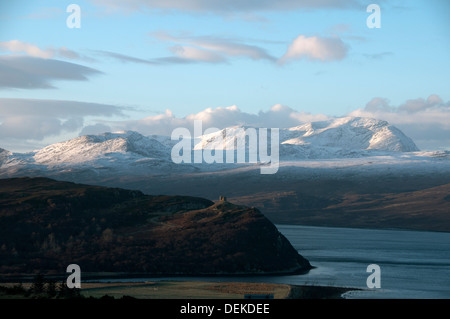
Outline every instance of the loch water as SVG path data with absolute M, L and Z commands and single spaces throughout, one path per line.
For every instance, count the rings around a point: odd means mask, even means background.
M 177 280 L 195 281 L 197 280 L 218 282 L 223 281 L 280 283 L 285 284 L 302 285 L 330 286 L 356 288 L 343 294 L 343 298 L 354 299 L 450 299 L 450 233 L 421 231 L 341 228 L 289 225 L 276 225 L 279 230 L 291 243 L 298 252 L 309 260 L 315 268 L 302 275 L 271 276 L 207 277 L 168 277 L 102 280 L 103 281 L 131 281 L 140 282 L 144 281 Z M 367 283 L 368 277 L 375 274 L 367 271 L 368 265 L 378 265 L 380 270 L 379 275 L 380 288 L 368 288 Z

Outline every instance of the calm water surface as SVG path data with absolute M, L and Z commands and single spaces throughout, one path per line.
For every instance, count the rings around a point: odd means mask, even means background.
M 132 281 L 163 280 L 191 280 L 226 281 L 270 282 L 275 283 L 325 285 L 361 288 L 365 291 L 351 291 L 344 294 L 344 298 L 364 298 L 389 299 L 393 298 L 412 299 L 450 299 L 450 233 L 427 232 L 419 231 L 382 230 L 297 226 L 299 225 L 277 225 L 280 232 L 284 234 L 294 247 L 316 267 L 307 274 L 290 276 L 236 277 L 212 277 L 140 278 Z M 366 271 L 369 264 L 376 264 L 380 266 L 381 272 L 381 288 L 368 289 L 366 283 L 367 279 L 370 274 Z
M 380 266 L 381 272 L 381 288 L 362 292 L 352 292 L 345 294 L 346 298 L 429 298 L 450 299 L 450 233 L 390 230 L 379 230 L 278 225 L 278 229 L 288 238 L 296 249 L 304 256 L 310 260 L 311 264 L 317 267 L 304 276 L 293 276 L 285 281 L 295 284 L 300 283 L 310 283 L 320 285 L 330 285 L 363 288 L 367 289 L 366 280 L 369 275 L 366 271 L 369 264 L 376 264 Z

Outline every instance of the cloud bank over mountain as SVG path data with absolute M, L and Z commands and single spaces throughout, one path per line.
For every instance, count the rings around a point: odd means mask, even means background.
M 235 105 L 227 107 L 208 108 L 200 112 L 192 114 L 182 118 L 176 117 L 171 110 L 166 110 L 165 113 L 136 120 L 109 122 L 107 124 L 112 131 L 133 130 L 137 131 L 144 135 L 157 134 L 170 136 L 173 130 L 178 127 L 185 127 L 192 131 L 195 120 L 201 120 L 204 128 L 213 128 L 224 129 L 222 128 L 238 125 L 248 125 L 260 127 L 275 128 L 296 126 L 304 122 L 325 120 L 330 117 L 321 114 L 315 115 L 304 112 L 299 112 L 287 106 L 278 104 L 273 106 L 267 111 L 261 111 L 257 114 L 253 114 L 242 111 Z M 88 132 L 93 133 L 101 133 L 101 131 L 94 130 L 95 125 L 86 127 L 81 133 L 82 135 Z M 105 126 L 99 126 L 98 130 L 104 130 Z
M 288 106 L 280 104 L 273 105 L 269 110 L 252 113 L 247 112 L 235 105 L 225 107 L 207 108 L 199 112 L 180 117 L 168 108 L 164 113 L 141 118 L 133 118 L 127 119 L 129 108 L 123 106 L 73 101 L 0 98 L 0 147 L 12 150 L 10 145 L 15 145 L 22 151 L 30 146 L 30 141 L 41 141 L 49 137 L 67 134 L 65 138 L 89 134 L 133 130 L 145 135 L 155 134 L 169 136 L 175 128 L 183 127 L 193 131 L 194 120 L 202 120 L 203 129 L 210 128 L 222 129 L 237 125 L 245 125 L 270 128 L 285 128 L 297 126 L 305 123 L 329 120 L 336 117 L 330 115 L 309 113 L 296 110 Z M 445 102 L 437 95 L 433 94 L 426 98 L 410 99 L 395 107 L 386 98 L 374 98 L 364 106 L 342 116 L 374 118 L 387 121 L 402 130 L 406 135 L 410 136 L 421 150 L 427 150 L 450 149 L 450 124 L 448 120 L 450 113 L 450 101 Z
M 40 146 L 38 142 L 50 137 L 57 137 L 68 133 L 74 135 L 84 127 L 86 118 L 91 117 L 95 117 L 108 118 L 114 116 L 124 116 L 123 112 L 124 108 L 117 106 L 104 104 L 74 101 L 35 99 L 7 98 L 0 98 L 0 143 L 3 148 L 15 150 L 34 149 L 38 146 Z
M 450 101 L 445 102 L 437 94 L 432 94 L 425 99 L 423 98 L 410 99 L 397 106 L 393 106 L 388 99 L 377 97 L 368 102 L 364 108 L 360 108 L 349 113 L 350 116 L 372 117 L 385 120 L 395 125 L 402 130 L 416 142 L 421 149 L 450 149 Z
M 136 120 L 108 122 L 86 126 L 80 134 L 103 133 L 108 127 L 110 131 L 121 130 L 136 130 L 146 135 L 157 134 L 170 136 L 171 132 L 178 127 L 183 127 L 193 130 L 194 120 L 202 120 L 204 128 L 214 127 L 220 129 L 236 125 L 247 125 L 271 128 L 284 128 L 296 126 L 307 122 L 328 120 L 335 117 L 323 114 L 314 114 L 297 111 L 286 105 L 276 104 L 267 111 L 261 111 L 257 114 L 248 113 L 240 109 L 235 105 L 227 107 L 208 108 L 200 112 L 191 114 L 183 118 L 178 117 L 169 109 L 165 113 Z M 437 95 L 432 94 L 427 98 L 411 99 L 398 106 L 392 106 L 387 99 L 375 98 L 368 102 L 365 107 L 356 109 L 345 116 L 374 118 L 387 121 L 392 124 L 397 126 L 415 141 L 419 148 L 425 150 L 450 149 L 450 124 L 448 120 L 450 113 L 450 101 L 445 102 Z

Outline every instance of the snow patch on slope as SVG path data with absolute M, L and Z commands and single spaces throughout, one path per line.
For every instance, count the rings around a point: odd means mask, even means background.
M 351 117 L 346 117 L 324 121 L 307 123 L 291 128 L 279 130 L 280 144 L 280 156 L 286 158 L 293 157 L 298 159 L 309 158 L 319 158 L 342 157 L 365 156 L 364 151 L 411 152 L 419 151 L 413 141 L 399 130 L 385 121 L 367 118 Z M 195 149 L 205 149 L 228 150 L 236 148 L 236 141 L 245 139 L 248 127 L 238 126 L 230 128 L 223 129 L 211 134 L 203 135 L 195 145 Z M 247 146 L 251 143 L 248 138 Z
M 44 164 L 53 164 L 82 163 L 97 160 L 103 157 L 119 157 L 128 156 L 133 158 L 137 157 L 160 158 L 168 155 L 168 151 L 166 147 L 156 140 L 146 137 L 136 132 L 130 131 L 125 132 L 107 133 L 96 135 L 87 135 L 63 142 L 50 145 L 38 151 L 34 156 L 35 163 Z
M 259 170 L 261 165 L 245 163 L 238 164 L 226 163 L 221 164 L 191 163 L 174 164 L 171 158 L 171 149 L 179 140 L 172 141 L 170 137 L 157 135 L 145 136 L 133 131 L 118 132 L 83 136 L 63 142 L 50 145 L 37 151 L 28 153 L 13 153 L 0 149 L 0 177 L 27 176 L 45 176 L 90 181 L 102 178 L 108 179 L 113 178 L 125 179 L 153 175 L 189 174 L 242 171 Z M 290 168 L 322 168 L 327 166 L 337 168 L 336 175 L 342 169 L 381 170 L 402 166 L 412 168 L 424 167 L 433 168 L 433 173 L 437 170 L 448 171 L 450 152 L 419 152 L 413 141 L 396 128 L 383 121 L 372 119 L 347 117 L 325 121 L 306 123 L 292 128 L 280 129 L 280 172 Z M 196 150 L 208 149 L 225 150 L 234 148 L 238 140 L 245 138 L 246 158 L 250 158 L 248 144 L 255 137 L 246 138 L 246 130 L 252 128 L 247 126 L 235 126 L 196 138 L 191 141 Z M 257 142 L 259 133 L 258 128 L 253 128 L 255 132 Z
M 2 166 L 4 162 L 6 162 L 12 154 L 12 153 L 4 149 L 0 148 L 0 166 Z

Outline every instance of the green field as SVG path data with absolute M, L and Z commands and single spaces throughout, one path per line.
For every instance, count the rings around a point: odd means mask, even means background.
M 160 281 L 156 282 L 134 283 L 85 283 L 82 287 L 82 295 L 88 297 L 92 296 L 98 298 L 106 295 L 119 298 L 125 295 L 141 299 L 229 299 L 227 298 L 238 299 L 243 298 L 247 294 L 253 294 L 264 295 L 271 294 L 277 299 L 283 299 L 288 297 L 290 290 L 290 285 L 257 283 L 215 282 L 179 281 Z

